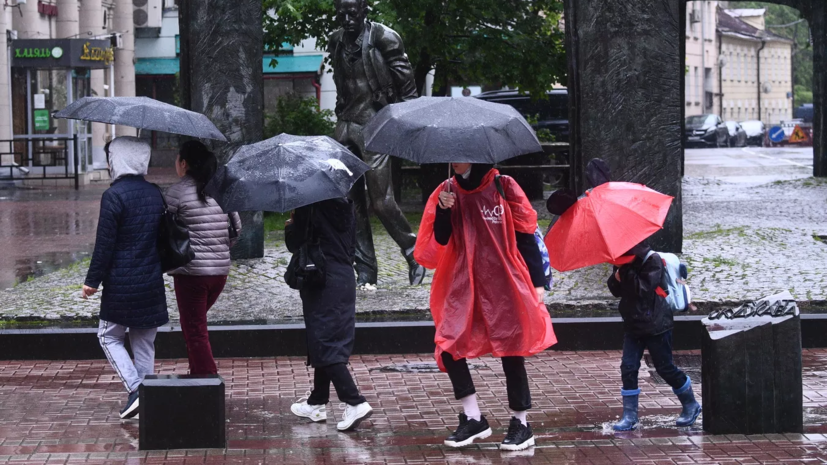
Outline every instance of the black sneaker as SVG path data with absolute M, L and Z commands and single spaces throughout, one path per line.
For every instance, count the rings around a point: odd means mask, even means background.
M 464 413 L 459 413 L 459 419 L 460 423 L 456 431 L 444 441 L 445 445 L 451 447 L 458 448 L 466 446 L 472 443 L 477 439 L 484 439 L 489 437 L 493 432 L 484 416 L 481 416 L 480 420 L 469 419 Z
M 522 423 L 519 419 L 512 417 L 507 434 L 501 445 L 501 450 L 512 451 L 519 451 L 535 445 L 535 441 L 533 435 L 530 424 L 524 425 Z
M 138 390 L 136 390 L 129 394 L 127 403 L 125 407 L 120 411 L 120 419 L 126 419 L 132 418 L 139 413 L 138 409 L 139 405 L 139 395 Z

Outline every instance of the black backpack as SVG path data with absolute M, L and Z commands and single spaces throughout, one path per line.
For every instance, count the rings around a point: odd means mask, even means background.
M 325 258 L 320 246 L 320 242 L 319 238 L 315 236 L 312 224 L 313 211 L 311 208 L 310 217 L 305 234 L 306 240 L 301 246 L 298 251 L 294 253 L 288 265 L 284 275 L 285 282 L 293 289 L 300 290 L 307 287 L 313 287 L 317 288 L 324 287 L 326 281 Z
M 170 212 L 162 191 L 159 186 L 155 185 L 161 195 L 164 207 L 164 211 L 161 218 L 157 243 L 157 248 L 160 258 L 162 271 L 167 272 L 184 266 L 190 263 L 194 258 L 195 254 L 191 247 L 189 231 L 185 224 L 178 218 L 176 213 Z

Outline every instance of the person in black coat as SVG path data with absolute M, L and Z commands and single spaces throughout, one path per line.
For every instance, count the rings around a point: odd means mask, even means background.
M 644 350 L 648 350 L 653 360 L 657 373 L 671 386 L 683 405 L 683 410 L 676 422 L 677 426 L 688 426 L 694 423 L 701 412 L 701 408 L 694 398 L 690 378 L 673 363 L 672 348 L 672 330 L 674 325 L 672 311 L 666 301 L 666 285 L 664 264 L 661 258 L 643 241 L 624 255 L 634 257 L 632 261 L 614 269 L 607 283 L 610 292 L 616 297 L 620 297 L 619 311 L 623 319 L 625 333 L 621 368 L 623 405 L 624 409 L 622 419 L 612 427 L 619 432 L 636 428 L 638 420 L 638 400 L 640 392 L 638 385 L 638 374 Z
M 355 248 L 355 220 L 352 200 L 342 198 L 323 201 L 296 209 L 285 229 L 285 242 L 289 251 L 296 254 L 305 243 L 317 241 L 324 256 L 325 282 L 324 286 L 306 285 L 300 289 L 307 335 L 308 362 L 314 369 L 314 385 L 309 397 L 300 399 L 290 407 L 295 415 L 317 422 L 327 419 L 325 406 L 329 399 L 331 382 L 336 390 L 339 399 L 347 405 L 343 414 L 343 420 L 336 425 L 340 431 L 352 430 L 363 420 L 371 415 L 372 409 L 358 390 L 347 366 L 354 342 L 356 285 L 353 267 Z
M 119 137 L 105 147 L 112 183 L 102 196 L 95 248 L 82 292 L 84 299 L 96 293 L 102 283 L 103 289 L 101 300 L 98 339 L 108 359 L 123 383 L 128 393 L 127 403 L 120 413 L 121 418 L 131 418 L 138 413 L 138 387 L 146 375 L 154 373 L 154 342 L 157 329 L 169 321 L 160 258 L 157 251 L 157 242 L 164 205 L 160 190 L 144 179 L 152 150 L 146 141 L 132 137 Z M 133 362 L 124 346 L 127 331 L 135 358 Z

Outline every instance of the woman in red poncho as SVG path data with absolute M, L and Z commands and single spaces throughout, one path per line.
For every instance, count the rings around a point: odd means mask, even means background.
M 534 238 L 537 216 L 519 185 L 510 177 L 502 176 L 490 165 L 454 163 L 455 176 L 445 182 L 430 196 L 420 227 L 415 252 L 416 261 L 428 268 L 435 269 L 431 293 L 430 305 L 436 327 L 436 359 L 442 369 L 448 372 L 457 399 L 462 401 L 464 412 L 459 415 L 460 426 L 444 443 L 450 447 L 463 447 L 491 435 L 491 430 L 477 403 L 476 391 L 465 359 L 489 354 L 501 358 L 506 378 L 509 406 L 513 413 L 508 432 L 501 446 L 505 450 L 520 450 L 534 445 L 534 437 L 525 416 L 532 403 L 523 358 L 537 353 L 556 343 L 549 315 L 542 300 L 545 282 L 541 256 Z

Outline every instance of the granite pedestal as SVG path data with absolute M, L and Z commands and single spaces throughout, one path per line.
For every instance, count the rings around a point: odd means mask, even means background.
M 226 448 L 225 420 L 225 383 L 219 375 L 196 376 L 184 375 L 148 375 L 139 388 L 139 450 L 148 450 Z
M 779 318 L 768 317 L 738 318 L 730 320 L 703 321 L 707 331 L 703 331 L 702 354 L 703 430 L 713 434 L 745 434 L 801 433 L 803 429 L 803 404 L 800 315 L 792 315 Z

